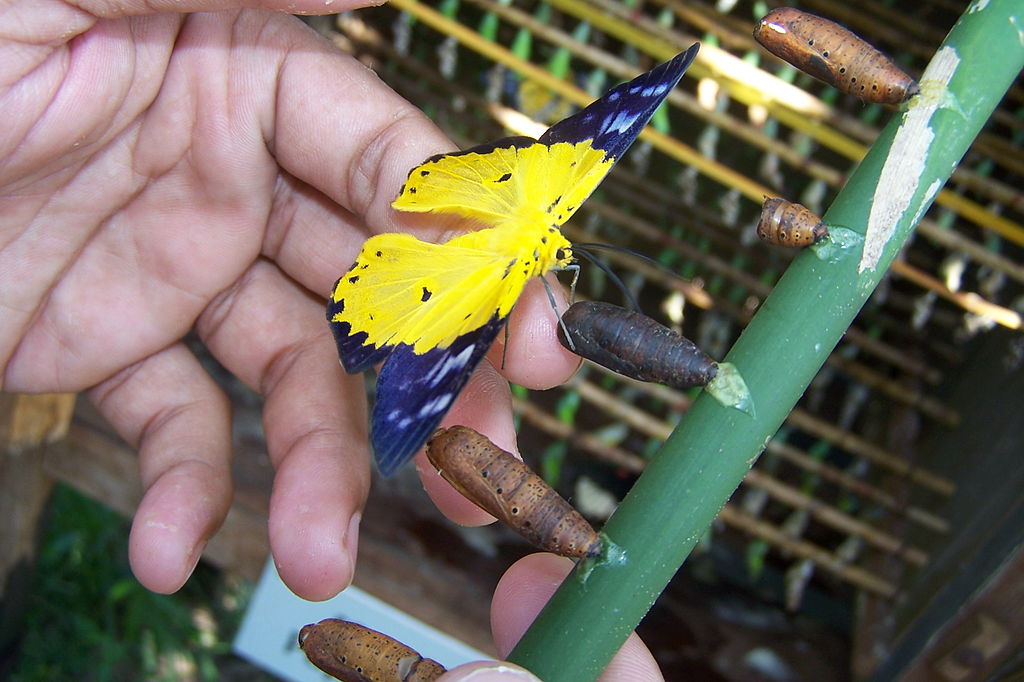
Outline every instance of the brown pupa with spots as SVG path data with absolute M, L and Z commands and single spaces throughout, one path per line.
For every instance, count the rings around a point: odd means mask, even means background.
M 717 376 L 718 364 L 691 341 L 646 315 L 610 303 L 594 301 L 581 301 L 572 305 L 561 317 L 562 323 L 558 329 L 559 339 L 563 346 L 575 353 L 619 374 L 641 381 L 658 383 L 680 389 L 706 385 Z
M 563 556 L 577 558 L 599 556 L 602 546 L 601 539 L 583 516 L 527 465 L 474 430 L 464 426 L 455 426 L 435 432 L 427 444 L 427 456 L 440 475 L 468 499 L 509 526 L 538 548 Z
M 806 247 L 818 242 L 828 236 L 828 228 L 823 224 L 818 216 L 802 205 L 779 198 L 770 198 L 765 200 L 756 230 L 758 237 L 767 243 L 790 247 Z
M 422 657 L 417 651 L 384 634 L 353 622 L 332 618 L 302 627 L 298 636 L 299 646 L 313 665 L 334 678 L 346 682 L 434 682 L 447 670 L 434 660 Z
M 886 55 L 852 32 L 831 20 L 790 7 L 780 7 L 771 11 L 760 20 L 753 33 L 756 40 L 770 52 L 810 75 L 840 90 L 869 102 L 894 105 L 905 101 L 920 91 L 916 80 L 907 74 Z

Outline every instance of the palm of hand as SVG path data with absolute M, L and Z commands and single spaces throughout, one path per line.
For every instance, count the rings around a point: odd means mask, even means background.
M 330 596 L 350 580 L 359 510 L 368 485 L 362 381 L 325 370 L 337 366 L 319 300 L 310 292 L 326 292 L 367 234 L 363 219 L 388 226 L 387 197 L 401 181 L 382 154 L 412 127 L 423 146 L 391 162 L 410 166 L 445 142 L 418 114 L 359 65 L 327 48 L 291 17 L 251 11 L 205 15 L 166 15 L 98 20 L 62 5 L 59 12 L 33 14 L 22 41 L 0 45 L 4 87 L 0 101 L 8 132 L 2 139 L 0 260 L 4 391 L 75 391 L 85 389 L 122 434 L 139 447 L 143 485 L 148 489 L 130 538 L 133 567 L 143 584 L 159 591 L 177 590 L 226 512 L 230 491 L 230 425 L 227 401 L 178 340 L 193 326 L 223 364 L 266 396 L 265 427 L 279 482 L 271 503 L 271 540 L 286 580 L 307 597 Z M 325 156 L 314 147 L 330 117 L 316 118 L 334 91 L 355 87 L 372 96 L 350 106 L 373 124 L 343 139 L 350 147 Z M 334 80 L 300 87 L 294 82 L 320 72 Z M 318 507 L 288 504 L 297 497 L 327 501 Z M 350 167 L 330 167 L 339 157 L 358 159 Z M 349 450 L 336 454 L 341 435 Z M 334 190 L 330 200 L 315 187 Z M 374 180 L 385 187 L 379 201 Z M 320 476 L 302 476 L 312 466 Z
M 364 391 L 361 377 L 342 377 L 319 298 L 354 258 L 362 241 L 374 231 L 415 228 L 423 239 L 440 236 L 434 217 L 397 217 L 388 205 L 411 167 L 450 144 L 425 118 L 354 60 L 338 53 L 292 17 L 257 11 L 99 19 L 56 1 L 44 10 L 29 1 L 14 7 L 25 16 L 11 40 L 0 42 L 0 107 L 7 130 L 0 140 L 0 237 L 2 389 L 10 391 L 85 391 L 124 437 L 138 447 L 144 496 L 134 521 L 129 550 L 135 574 L 150 589 L 173 592 L 187 578 L 205 543 L 222 521 L 230 502 L 230 405 L 179 340 L 192 327 L 225 367 L 265 396 L 264 422 L 268 451 L 277 472 L 270 507 L 270 542 L 283 579 L 301 596 L 324 599 L 352 579 L 359 515 L 369 484 Z M 506 375 L 527 386 L 549 386 L 569 376 L 577 364 L 557 345 L 544 296 L 522 301 L 512 319 L 528 321 L 504 356 Z M 484 367 L 449 415 L 452 421 L 476 426 L 509 447 L 513 440 L 507 385 Z M 428 481 L 428 488 L 448 514 L 464 522 L 483 522 L 480 514 L 444 485 Z

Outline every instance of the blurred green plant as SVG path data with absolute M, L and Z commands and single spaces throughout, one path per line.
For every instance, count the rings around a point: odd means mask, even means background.
M 66 486 L 56 487 L 50 504 L 47 526 L 41 540 L 35 580 L 29 600 L 19 654 L 11 675 L 11 681 L 65 680 L 92 681 L 143 679 L 152 681 L 217 680 L 222 661 L 232 657 L 229 645 L 250 596 L 251 586 L 201 563 L 185 586 L 175 595 L 158 595 L 142 587 L 131 574 L 127 557 L 128 520 Z M 273 680 L 254 669 L 247 668 L 246 680 Z

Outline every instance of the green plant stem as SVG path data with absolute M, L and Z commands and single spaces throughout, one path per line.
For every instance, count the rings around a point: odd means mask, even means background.
M 605 533 L 626 553 L 623 562 L 584 563 L 566 580 L 509 657 L 548 682 L 586 682 L 596 679 L 631 631 L 635 628 L 774 434 L 876 286 L 937 191 L 946 180 L 1024 64 L 1024 4 L 1017 0 L 993 0 L 971 5 L 944 42 L 960 59 L 948 85 L 957 106 L 939 108 L 925 121 L 935 137 L 912 150 L 924 153 L 923 166 L 915 170 L 911 189 L 884 186 L 876 195 L 880 175 L 900 126 L 908 121 L 909 111 L 895 115 L 824 217 L 826 225 L 848 227 L 833 232 L 855 237 L 846 247 L 833 247 L 833 258 L 808 250 L 794 261 L 725 359 L 738 367 L 752 394 L 756 413 L 754 417 L 722 406 L 703 393 L 605 526 Z M 911 197 L 908 205 L 889 222 L 896 225 L 875 267 L 859 271 L 862 248 L 870 207 L 889 191 Z

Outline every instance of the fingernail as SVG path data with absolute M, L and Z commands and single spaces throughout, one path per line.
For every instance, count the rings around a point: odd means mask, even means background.
M 348 554 L 353 567 L 356 565 L 358 547 L 359 529 L 361 521 L 361 513 L 356 511 L 351 518 L 348 527 L 343 543 L 346 551 Z
M 459 682 L 541 682 L 539 678 L 525 670 L 505 664 L 497 664 L 493 666 L 484 667 L 475 669 L 464 677 L 460 678 Z
M 207 543 L 205 540 L 196 545 L 188 559 L 187 567 L 185 575 L 186 580 L 191 576 L 203 554 Z

